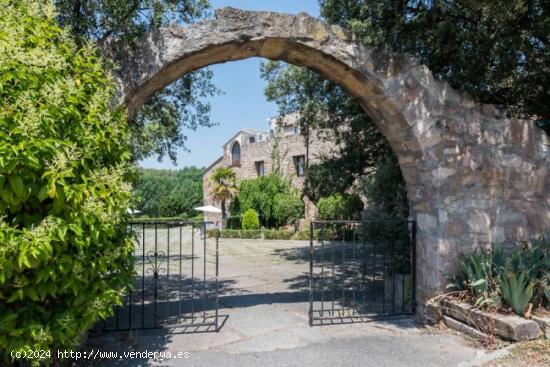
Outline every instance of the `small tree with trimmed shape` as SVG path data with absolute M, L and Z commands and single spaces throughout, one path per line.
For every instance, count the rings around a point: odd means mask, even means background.
M 245 230 L 256 230 L 260 228 L 260 224 L 259 219 L 257 212 L 253 209 L 248 209 L 244 214 L 242 220 L 242 229 Z

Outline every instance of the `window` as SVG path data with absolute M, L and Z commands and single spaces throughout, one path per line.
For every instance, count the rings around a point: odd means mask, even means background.
M 305 172 L 305 156 L 303 155 L 299 155 L 301 156 L 295 156 L 293 157 L 296 173 L 297 176 L 304 176 Z
M 297 126 L 295 126 L 294 129 L 294 134 L 296 135 L 300 133 L 300 128 Z
M 249 139 L 249 143 L 255 143 L 255 137 L 250 137 Z
M 240 145 L 238 141 L 235 141 L 232 147 L 231 151 L 232 165 L 234 166 L 238 166 L 240 165 L 240 161 L 241 155 Z
M 257 161 L 259 162 L 255 162 L 255 165 L 257 174 L 259 177 L 264 176 L 265 172 L 264 163 L 264 161 Z

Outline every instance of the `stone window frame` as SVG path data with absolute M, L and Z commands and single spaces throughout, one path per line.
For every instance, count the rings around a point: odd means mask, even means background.
M 256 141 L 255 142 L 255 138 L 256 137 L 252 136 L 250 137 L 249 138 L 249 142 L 250 144 L 254 144 Z
M 231 150 L 231 165 L 234 166 L 240 166 L 241 160 L 241 147 L 239 142 L 235 141 L 232 145 Z
M 263 161 L 258 161 L 254 162 L 255 164 L 256 172 L 258 177 L 266 176 L 265 175 L 265 161 L 261 160 Z
M 298 156 L 293 156 L 293 160 L 295 168 L 295 172 L 297 177 L 303 177 L 305 174 L 305 155 L 296 155 Z

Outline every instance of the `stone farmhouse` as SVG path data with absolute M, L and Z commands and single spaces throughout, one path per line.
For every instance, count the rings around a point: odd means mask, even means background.
M 236 174 L 238 184 L 243 180 L 252 179 L 278 171 L 282 176 L 290 180 L 293 186 L 299 190 L 303 189 L 306 160 L 309 164 L 317 162 L 324 155 L 331 154 L 334 144 L 323 136 L 329 132 L 315 130 L 310 132 L 309 150 L 307 149 L 304 137 L 300 132 L 297 112 L 282 117 L 275 117 L 268 120 L 269 131 L 262 131 L 254 129 L 241 129 L 223 145 L 223 155 L 203 170 L 203 205 L 211 205 L 220 208 L 221 204 L 212 198 L 211 191 L 212 184 L 210 178 L 213 171 L 219 167 L 231 167 Z M 304 196 L 305 212 L 305 223 L 316 217 L 316 209 L 313 203 Z M 205 213 L 205 221 L 221 222 L 221 214 L 213 213 Z

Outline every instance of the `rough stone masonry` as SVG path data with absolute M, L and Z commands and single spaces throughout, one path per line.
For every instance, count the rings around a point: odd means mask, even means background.
M 417 298 L 420 314 L 427 299 L 443 289 L 445 282 L 444 273 L 451 270 L 459 254 L 498 241 L 511 244 L 550 231 L 550 139 L 533 122 L 508 118 L 506 111 L 491 105 L 479 105 L 454 90 L 444 81 L 435 80 L 428 68 L 408 56 L 382 53 L 362 45 L 337 26 L 330 26 L 304 13 L 290 15 L 267 12 L 255 12 L 224 8 L 216 12 L 216 19 L 204 21 L 185 28 L 177 26 L 159 29 L 147 35 L 135 49 L 125 48 L 112 41 L 106 45 L 121 67 L 117 72 L 118 104 L 126 104 L 130 114 L 149 99 L 155 92 L 187 73 L 212 64 L 258 56 L 308 67 L 341 86 L 358 99 L 388 140 L 397 156 L 405 180 L 412 211 L 418 225 L 417 244 Z

